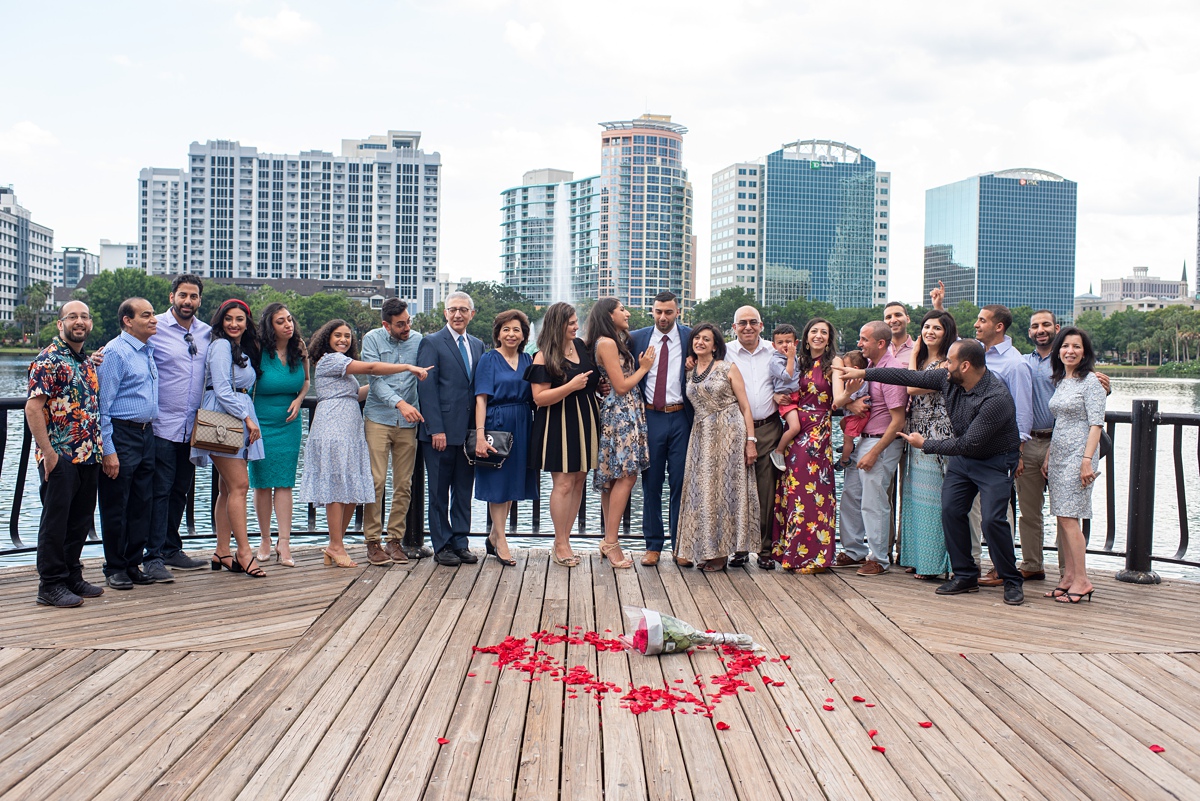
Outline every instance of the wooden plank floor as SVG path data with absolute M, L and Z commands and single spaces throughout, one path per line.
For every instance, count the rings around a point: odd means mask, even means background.
M 452 570 L 431 563 L 343 570 L 321 567 L 319 550 L 299 550 L 296 570 L 270 566 L 266 581 L 204 570 L 179 574 L 176 583 L 108 593 L 72 611 L 36 607 L 33 568 L 0 570 L 0 794 L 5 799 L 642 799 L 1128 799 L 1197 799 L 1200 791 L 1200 585 L 1180 580 L 1142 588 L 1097 575 L 1094 602 L 1072 607 L 1040 598 L 1049 583 L 1029 583 L 1024 607 L 1005 607 L 997 589 L 954 599 L 933 596 L 933 585 L 902 574 L 795 576 L 749 569 L 709 575 L 664 564 L 615 572 L 594 555 L 573 571 L 552 564 L 545 550 L 520 551 L 515 569 L 490 560 Z M 562 678 L 569 667 L 615 686 L 693 691 L 711 704 L 731 660 L 712 650 L 650 658 L 561 641 L 540 646 L 561 672 L 536 674 L 495 667 L 496 655 L 472 650 L 536 632 L 595 631 L 608 638 L 625 629 L 623 605 L 650 606 L 708 629 L 749 632 L 765 647 L 765 660 L 738 678 L 746 683 L 714 705 L 711 719 L 686 707 L 634 715 L 618 691 L 596 696 Z

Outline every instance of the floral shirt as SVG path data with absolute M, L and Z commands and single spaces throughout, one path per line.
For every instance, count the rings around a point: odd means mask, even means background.
M 102 460 L 102 446 L 99 409 L 99 383 L 96 369 L 85 353 L 76 354 L 60 337 L 55 337 L 52 343 L 35 358 L 29 369 L 29 397 L 44 396 L 48 398 L 44 411 L 49 439 L 54 450 L 60 456 L 78 464 L 99 464 Z M 42 456 L 39 450 L 37 457 L 40 463 Z

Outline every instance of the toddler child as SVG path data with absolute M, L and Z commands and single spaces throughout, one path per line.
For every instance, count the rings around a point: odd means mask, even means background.
M 855 439 L 861 435 L 868 420 L 868 415 L 856 415 L 844 414 L 840 423 L 843 433 L 842 455 L 835 467 L 840 470 L 849 465 L 855 446 Z M 857 369 L 866 369 L 869 362 L 860 350 L 853 350 L 843 355 L 842 359 L 845 366 Z M 862 387 L 857 390 L 850 396 L 850 400 L 862 399 L 870 406 L 869 383 L 864 381 Z
M 786 395 L 788 400 L 778 406 L 778 412 L 784 419 L 786 426 L 777 448 L 770 455 L 771 462 L 779 471 L 786 470 L 785 457 L 788 446 L 799 434 L 801 429 L 798 412 L 799 404 L 799 377 L 797 373 L 796 353 L 797 335 L 796 329 L 788 324 L 780 324 L 772 332 L 772 343 L 776 352 L 772 355 L 769 368 L 774 393 Z

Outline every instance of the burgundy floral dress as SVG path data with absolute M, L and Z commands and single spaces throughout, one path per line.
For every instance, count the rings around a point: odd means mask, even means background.
M 799 411 L 801 432 L 791 444 L 785 456 L 786 470 L 777 483 L 772 527 L 773 545 L 771 556 L 786 569 L 802 569 L 816 573 L 831 565 L 834 557 L 834 534 L 836 527 L 836 502 L 833 465 L 832 432 L 832 390 L 819 362 L 801 377 Z

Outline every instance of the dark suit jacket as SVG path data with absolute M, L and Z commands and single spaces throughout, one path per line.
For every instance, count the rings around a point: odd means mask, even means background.
M 423 422 L 418 428 L 418 439 L 430 443 L 433 434 L 445 433 L 448 446 L 463 446 L 468 430 L 473 427 L 475 404 L 473 375 L 469 377 L 454 336 L 444 327 L 437 332 L 424 336 L 419 344 L 416 362 L 418 367 L 435 367 L 425 380 L 418 382 L 418 395 Z M 472 360 L 472 375 L 484 351 L 482 340 L 467 334 L 467 341 Z
M 677 323 L 681 346 L 682 356 L 679 377 L 679 384 L 685 407 L 685 413 L 690 423 L 694 415 L 694 411 L 686 395 L 687 372 L 686 367 L 687 347 L 691 333 L 690 327 Z M 656 352 L 661 349 L 658 346 L 662 336 L 654 326 L 638 329 L 630 333 L 635 358 L 639 359 L 651 344 L 655 344 Z M 639 385 L 646 408 L 650 409 L 653 399 L 647 395 L 646 387 L 647 381 L 644 376 Z

